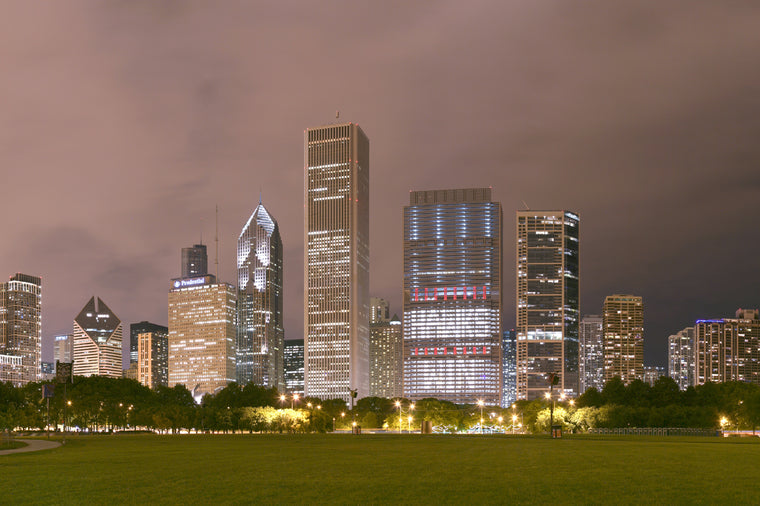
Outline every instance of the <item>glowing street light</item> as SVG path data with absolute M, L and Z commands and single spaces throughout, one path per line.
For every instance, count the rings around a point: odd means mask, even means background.
M 396 406 L 398 410 L 399 430 L 399 435 L 401 432 L 401 423 L 402 425 L 401 416 L 401 402 L 402 401 L 398 400 L 396 401 L 395 402 L 395 406 Z

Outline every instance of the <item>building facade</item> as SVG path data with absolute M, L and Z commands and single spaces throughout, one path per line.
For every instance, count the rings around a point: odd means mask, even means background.
M 580 385 L 580 393 L 584 393 L 588 389 L 592 387 L 600 391 L 604 388 L 604 354 L 603 331 L 603 318 L 599 315 L 586 315 L 581 319 L 579 329 L 579 363 Z
M 642 381 L 646 383 L 651 386 L 654 386 L 656 382 L 659 378 L 663 376 L 667 376 L 666 371 L 664 367 L 656 366 L 644 366 L 643 370 L 643 374 Z
M 566 210 L 545 211 L 517 211 L 517 294 L 517 397 L 521 400 L 531 400 L 542 397 L 550 390 L 549 379 L 551 373 L 558 379 L 556 389 L 570 396 L 578 395 L 579 388 L 579 353 L 578 330 L 580 314 L 579 301 L 579 215 Z
M 370 297 L 370 319 L 369 321 L 370 325 L 377 323 L 384 323 L 390 321 L 389 303 L 384 299 L 376 297 Z
M 73 359 L 73 334 L 64 334 L 62 335 L 58 335 L 54 337 L 54 346 L 53 350 L 54 358 L 54 362 L 63 362 L 70 363 Z
M 142 332 L 138 334 L 138 345 L 137 380 L 144 385 L 154 389 L 158 386 L 168 386 L 168 328 L 164 327 L 163 330 L 157 330 Z
M 404 396 L 413 399 L 432 397 L 460 404 L 473 404 L 480 400 L 493 407 L 502 403 L 501 311 L 502 307 L 502 212 L 500 203 L 491 201 L 491 188 L 476 188 L 410 192 L 410 205 L 404 208 L 403 328 L 404 354 Z
M 305 136 L 305 228 L 304 288 L 305 384 L 306 395 L 324 398 L 341 398 L 348 401 L 353 389 L 360 398 L 369 395 L 369 140 L 357 124 L 345 123 L 306 129 Z
M 216 392 L 235 380 L 235 347 L 236 289 L 231 285 L 217 281 L 213 274 L 200 277 L 173 279 L 168 297 L 168 344 L 169 348 L 168 363 L 168 387 L 181 384 L 191 391 L 196 400 L 200 400 L 204 394 Z
M 684 329 L 673 335 L 669 336 L 668 341 L 668 374 L 678 385 L 680 390 L 685 390 L 690 386 L 695 386 L 695 327 L 691 326 Z
M 130 324 L 130 363 L 138 363 L 138 353 L 139 335 L 143 333 L 156 333 L 159 335 L 167 335 L 168 331 L 168 327 L 145 321 L 140 321 L 142 322 Z
M 603 309 L 604 354 L 605 382 L 618 375 L 626 385 L 636 379 L 643 380 L 644 375 L 643 354 L 643 304 L 642 297 L 631 295 L 610 295 L 605 298 Z
M 402 326 L 397 314 L 389 319 L 381 312 L 370 325 L 370 396 L 388 398 L 394 398 L 403 396 L 403 377 L 402 373 L 403 361 L 403 345 Z M 373 305 L 374 309 L 378 308 Z
M 503 391 L 502 404 L 500 405 L 504 408 L 510 407 L 517 399 L 516 381 L 517 377 L 516 348 L 516 336 L 517 334 L 515 329 L 512 329 L 503 331 L 502 350 Z
M 18 387 L 41 379 L 41 278 L 17 272 L 8 282 L 0 283 L 0 382 L 9 381 Z
M 760 318 L 758 310 L 748 310 L 738 309 L 735 318 L 704 320 L 696 320 L 695 382 L 700 385 L 708 381 L 713 382 L 742 381 L 760 385 Z
M 286 340 L 284 347 L 284 360 L 286 391 L 292 394 L 304 395 L 304 340 Z
M 73 333 L 73 358 L 72 375 L 77 376 L 92 376 L 96 375 L 117 378 L 122 377 L 122 322 L 109 307 L 99 298 L 93 296 L 83 308 L 74 320 Z
M 283 283 L 283 248 L 277 222 L 260 202 L 243 228 L 237 243 L 238 293 L 237 348 L 237 381 L 241 386 L 253 381 L 256 385 L 285 390 L 284 367 Z
M 182 248 L 181 257 L 181 276 L 184 278 L 202 277 L 208 274 L 208 268 L 207 249 L 205 244 L 197 244 L 190 247 Z

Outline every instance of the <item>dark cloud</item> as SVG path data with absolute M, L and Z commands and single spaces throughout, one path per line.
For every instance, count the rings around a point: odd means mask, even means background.
M 279 222 L 285 247 L 286 336 L 302 336 L 303 258 L 303 129 L 340 118 L 360 123 L 371 139 L 372 292 L 391 300 L 393 312 L 400 312 L 401 210 L 411 189 L 492 186 L 504 209 L 505 325 L 514 324 L 514 210 L 526 203 L 532 208 L 570 208 L 582 215 L 582 312 L 599 313 L 604 295 L 629 291 L 645 297 L 646 361 L 664 364 L 664 338 L 699 317 L 727 315 L 739 306 L 758 306 L 757 273 L 760 149 L 755 139 L 760 126 L 758 6 L 750 3 L 676 2 L 458 2 L 357 2 L 252 4 L 167 1 L 79 2 L 8 5 L 1 22 L 0 155 L 4 239 L 0 244 L 0 265 L 8 273 L 23 271 L 45 276 L 43 334 L 69 330 L 72 318 L 91 294 L 99 294 L 126 323 L 147 319 L 165 323 L 168 279 L 179 274 L 180 248 L 196 242 L 202 232 L 214 262 L 214 207 L 219 206 L 219 275 L 233 281 L 235 240 L 262 192 L 265 203 Z

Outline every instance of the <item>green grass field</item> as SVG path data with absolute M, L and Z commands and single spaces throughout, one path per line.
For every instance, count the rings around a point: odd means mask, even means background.
M 554 441 L 546 437 L 378 435 L 185 435 L 181 436 L 115 435 L 70 438 L 65 447 L 43 452 L 0 456 L 0 473 L 6 486 L 2 499 L 3 504 L 213 504 L 372 503 L 475 504 L 479 503 L 664 504 L 758 504 L 756 482 L 760 468 L 760 442 L 755 439 L 615 437 L 577 436 Z

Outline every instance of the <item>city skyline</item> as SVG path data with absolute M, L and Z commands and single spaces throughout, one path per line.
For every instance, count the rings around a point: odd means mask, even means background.
M 0 250 L 4 270 L 43 277 L 42 359 L 51 360 L 53 336 L 70 332 L 71 318 L 92 293 L 100 293 L 126 324 L 146 320 L 166 325 L 166 281 L 179 275 L 175 252 L 198 241 L 208 245 L 211 266 L 216 255 L 214 207 L 219 204 L 219 279 L 235 280 L 235 237 L 263 187 L 283 236 L 285 274 L 285 338 L 303 338 L 303 279 L 296 272 L 303 259 L 302 132 L 307 126 L 341 121 L 358 121 L 372 140 L 371 293 L 401 307 L 401 211 L 411 189 L 489 186 L 507 214 L 523 208 L 572 209 L 583 216 L 580 313 L 599 314 L 607 293 L 637 293 L 648 302 L 643 344 L 645 364 L 667 364 L 667 337 L 702 318 L 724 318 L 738 307 L 760 307 L 753 253 L 760 244 L 753 219 L 756 214 L 758 104 L 749 84 L 760 77 L 755 62 L 757 6 L 687 6 L 691 16 L 645 2 L 602 9 L 594 2 L 572 10 L 528 5 L 481 4 L 476 10 L 453 4 L 350 8 L 333 11 L 306 6 L 297 17 L 286 6 L 259 7 L 139 9 L 133 6 L 50 6 L 46 18 L 27 5 L 9 5 L 7 76 L 0 99 L 4 143 L 0 161 L 7 178 L 3 212 L 6 234 Z M 507 219 L 504 231 L 504 329 L 515 325 L 513 224 Z M 15 188 L 34 188 L 38 195 L 32 212 L 22 215 L 10 211 L 26 206 L 25 194 Z M 339 61 L 356 61 L 360 84 L 343 78 Z M 261 49 L 272 40 L 278 41 L 278 58 Z M 304 74 L 320 77 L 304 87 Z M 344 44 L 345 26 L 355 43 Z M 32 24 L 47 36 L 35 38 Z

